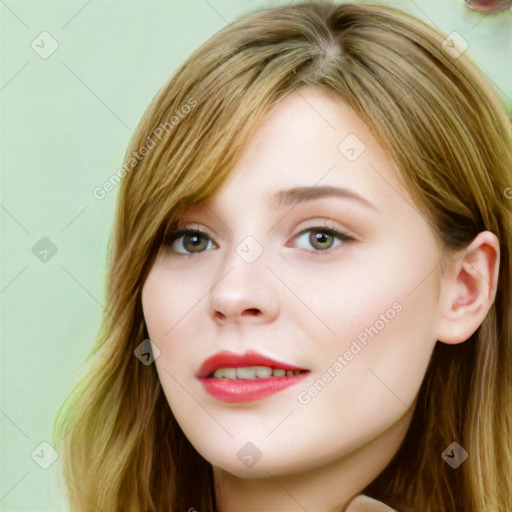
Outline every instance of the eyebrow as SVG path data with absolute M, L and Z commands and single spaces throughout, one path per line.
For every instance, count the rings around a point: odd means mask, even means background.
M 271 199 L 276 208 L 286 206 L 293 206 L 299 203 L 312 200 L 329 197 L 334 197 L 354 200 L 365 206 L 378 212 L 376 205 L 353 190 L 344 187 L 322 186 L 312 186 L 314 187 L 301 186 L 279 191 L 274 194 Z

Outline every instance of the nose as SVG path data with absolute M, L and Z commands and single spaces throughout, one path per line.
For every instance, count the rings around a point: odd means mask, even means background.
M 226 260 L 222 273 L 217 282 L 211 289 L 209 295 L 209 311 L 215 321 L 222 324 L 243 322 L 260 323 L 267 323 L 272 321 L 278 316 L 280 307 L 277 292 L 277 283 L 275 278 L 266 266 L 262 257 L 251 263 L 244 261 L 234 250 L 231 257 Z

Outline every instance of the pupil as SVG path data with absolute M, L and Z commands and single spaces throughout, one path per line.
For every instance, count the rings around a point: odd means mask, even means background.
M 191 245 L 191 247 L 197 249 L 197 248 L 201 248 L 202 243 L 204 243 L 201 239 L 201 235 L 195 234 L 191 234 L 186 240 L 186 245 Z M 188 247 L 187 250 L 189 250 Z
M 315 243 L 320 244 L 320 248 L 324 249 L 327 248 L 322 246 L 326 245 L 330 246 L 330 242 L 332 237 L 333 236 L 322 232 L 317 231 L 312 233 L 313 235 L 313 241 L 312 245 L 315 246 Z

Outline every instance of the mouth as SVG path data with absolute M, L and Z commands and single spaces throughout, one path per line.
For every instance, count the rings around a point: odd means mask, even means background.
M 300 382 L 310 371 L 287 363 L 277 361 L 255 352 L 248 352 L 243 355 L 225 351 L 215 355 L 204 362 L 197 375 L 205 390 L 211 395 L 219 400 L 226 402 L 248 402 L 260 400 Z

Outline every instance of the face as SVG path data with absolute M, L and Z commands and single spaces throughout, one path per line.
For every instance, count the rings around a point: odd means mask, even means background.
M 142 303 L 149 336 L 160 351 L 155 363 L 167 401 L 182 430 L 201 455 L 217 467 L 244 478 L 290 473 L 301 469 L 316 468 L 338 461 L 400 423 L 410 413 L 435 344 L 434 319 L 436 314 L 440 256 L 432 230 L 396 177 L 394 166 L 358 117 L 339 100 L 311 88 L 286 97 L 271 113 L 224 186 L 208 202 L 182 212 L 178 231 L 170 230 L 143 287 Z

